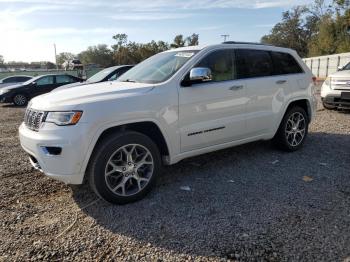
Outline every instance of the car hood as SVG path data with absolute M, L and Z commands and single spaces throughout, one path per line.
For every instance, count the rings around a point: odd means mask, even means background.
M 69 88 L 48 93 L 34 98 L 31 102 L 31 107 L 40 110 L 71 110 L 76 109 L 83 104 L 95 103 L 101 101 L 107 101 L 141 94 L 149 91 L 153 89 L 153 84 L 123 82 L 122 82 L 104 82 L 88 85 L 78 86 L 74 88 Z
M 61 90 L 70 88 L 74 87 L 81 86 L 89 84 L 94 84 L 90 82 L 86 82 L 86 81 L 84 82 L 77 82 L 69 84 L 64 85 L 57 88 L 51 91 L 51 92 L 55 92 Z
M 350 70 L 346 70 L 342 71 L 339 71 L 332 74 L 329 76 L 332 77 L 346 78 L 350 79 Z
M 15 84 L 13 85 L 3 87 L 1 84 L 0 87 L 2 90 L 10 90 L 8 91 L 19 88 L 23 86 L 22 84 Z
M 9 87 L 12 86 L 10 87 L 21 85 L 18 83 L 0 83 L 0 89 L 7 87 Z

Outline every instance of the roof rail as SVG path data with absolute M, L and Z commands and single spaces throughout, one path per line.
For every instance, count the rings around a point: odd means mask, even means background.
M 259 45 L 271 46 L 273 45 L 261 43 L 251 42 L 244 42 L 230 41 L 226 41 L 221 44 L 244 44 Z

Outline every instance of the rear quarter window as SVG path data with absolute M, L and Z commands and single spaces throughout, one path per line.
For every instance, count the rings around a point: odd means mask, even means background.
M 304 72 L 300 65 L 299 64 L 292 55 L 288 54 L 289 53 L 275 52 L 271 52 L 272 59 L 274 64 L 274 73 L 275 75 L 294 74 L 302 73 Z

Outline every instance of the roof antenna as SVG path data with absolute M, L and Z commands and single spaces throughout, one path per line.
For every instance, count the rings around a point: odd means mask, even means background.
M 225 43 L 226 41 L 229 37 L 231 35 L 227 34 L 224 34 L 220 36 L 223 37 L 224 41 Z

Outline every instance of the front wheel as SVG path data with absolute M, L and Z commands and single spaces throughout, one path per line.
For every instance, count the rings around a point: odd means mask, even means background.
M 309 122 L 308 117 L 304 109 L 298 106 L 295 106 L 287 111 L 287 112 L 283 118 L 279 128 L 274 138 L 273 137 L 273 142 L 280 148 L 286 151 L 292 152 L 297 150 L 301 148 L 303 144 L 308 133 L 308 128 Z
M 322 102 L 323 107 L 328 110 L 335 110 L 336 108 L 336 106 L 333 106 L 328 104 L 324 102 Z
M 88 171 L 89 175 L 89 181 L 92 188 L 98 195 L 107 201 L 116 204 L 125 204 L 139 200 L 147 194 L 155 184 L 156 178 L 159 175 L 161 166 L 161 160 L 158 148 L 150 138 L 140 133 L 131 131 L 125 131 L 107 137 L 97 146 L 90 162 Z
M 28 101 L 27 97 L 23 94 L 16 94 L 13 98 L 13 103 L 17 106 L 25 106 L 28 102 Z

